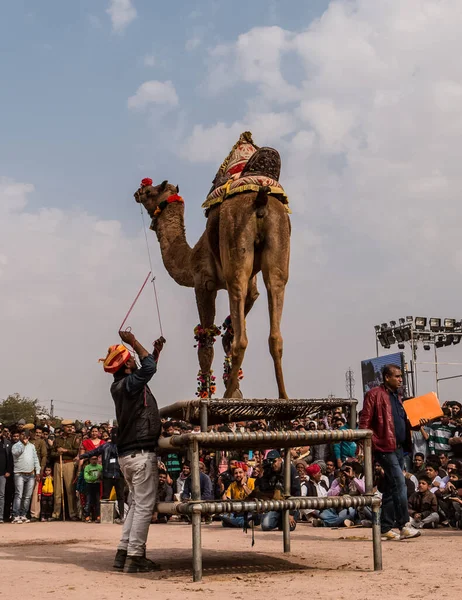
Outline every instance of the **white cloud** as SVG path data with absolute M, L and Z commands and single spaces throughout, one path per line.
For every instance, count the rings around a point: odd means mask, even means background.
M 113 31 L 120 34 L 137 16 L 137 12 L 131 0 L 110 0 L 108 9 L 105 11 L 110 15 Z
M 161 82 L 162 81 L 151 80 L 143 83 L 138 89 L 135 94 L 128 99 L 128 107 L 131 109 L 144 109 L 153 104 L 156 105 L 165 105 L 173 107 L 178 106 L 179 100 L 174 86 L 171 81 Z

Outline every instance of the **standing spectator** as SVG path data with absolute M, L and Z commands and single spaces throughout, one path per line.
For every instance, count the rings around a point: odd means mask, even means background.
M 60 519 L 62 511 L 62 496 L 64 492 L 66 493 L 69 515 L 71 521 L 79 521 L 76 510 L 76 503 L 74 481 L 74 460 L 77 455 L 80 444 L 80 440 L 77 435 L 71 433 L 73 421 L 65 419 L 62 423 L 62 432 L 55 437 L 51 453 L 51 457 L 54 461 L 54 509 L 52 519 L 56 521 Z M 61 474 L 63 479 L 65 491 L 62 489 L 61 480 Z M 61 457 L 62 459 L 62 475 L 61 473 Z
M 88 459 L 93 456 L 102 457 L 103 479 L 103 499 L 109 499 L 113 486 L 116 494 L 119 517 L 122 522 L 124 519 L 124 480 L 120 468 L 118 456 L 118 452 L 116 443 L 117 435 L 117 429 L 115 426 L 111 432 L 111 441 L 98 446 L 87 452 L 79 456 L 78 459 Z
M 429 426 L 427 421 L 421 420 L 420 424 L 412 428 L 411 432 L 412 446 L 412 451 L 415 457 L 416 453 L 421 453 L 425 459 L 428 453 L 428 442 L 430 435 L 431 430 Z
M 449 440 L 454 437 L 457 430 L 457 426 L 450 422 L 451 412 L 448 408 L 443 408 L 443 417 L 440 419 L 432 422 L 430 426 L 430 434 L 428 443 L 430 454 L 435 455 L 433 454 L 447 453 L 448 456 L 452 456 L 453 450 Z
M 5 495 L 6 485 L 8 478 L 12 476 L 13 472 L 13 459 L 11 451 L 11 442 L 5 435 L 5 429 L 0 436 L 0 524 L 4 523 Z
M 27 516 L 34 487 L 35 481 L 40 479 L 40 465 L 35 448 L 29 441 L 29 430 L 23 430 L 20 434 L 20 440 L 11 449 L 14 465 L 14 472 L 15 492 L 13 504 L 13 524 L 29 523 L 30 521 Z
M 40 465 L 41 471 L 40 475 L 43 476 L 44 470 L 47 463 L 48 453 L 47 445 L 43 438 L 43 431 L 42 426 L 32 426 L 30 433 L 30 441 L 35 447 Z M 39 486 L 41 481 L 41 477 L 40 480 L 36 482 L 33 493 L 30 507 L 31 519 L 32 523 L 40 519 L 40 513 Z
M 39 489 L 40 501 L 41 521 L 43 522 L 51 520 L 53 511 L 54 502 L 53 493 L 54 495 L 52 469 L 49 465 L 44 470 Z
M 334 460 L 330 459 L 326 461 L 326 475 L 328 479 L 329 483 L 329 488 L 331 485 L 335 478 L 335 465 Z
M 90 463 L 85 466 L 84 471 L 84 477 L 87 488 L 87 500 L 85 510 L 85 522 L 91 522 L 93 514 L 93 520 L 99 523 L 100 521 L 100 493 L 102 474 L 102 465 L 98 463 L 98 457 L 94 455 L 90 459 Z
M 359 424 L 359 429 L 369 429 L 373 431 L 372 442 L 376 455 L 376 459 L 382 467 L 384 472 L 384 480 L 381 517 L 381 525 L 382 539 L 387 540 L 407 539 L 419 536 L 421 532 L 410 525 L 408 509 L 407 490 L 403 473 L 404 461 L 404 450 L 410 451 L 411 447 L 410 434 L 410 428 L 402 404 L 402 398 L 399 392 L 402 386 L 402 376 L 401 369 L 395 365 L 387 365 L 382 369 L 383 384 L 373 388 L 366 394 Z M 401 530 L 399 534 L 392 529 L 396 525 Z

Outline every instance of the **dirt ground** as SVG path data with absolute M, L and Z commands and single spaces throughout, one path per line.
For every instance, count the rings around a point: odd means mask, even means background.
M 98 600 L 123 598 L 175 600 L 205 596 L 245 600 L 252 599 L 279 600 L 283 597 L 313 596 L 318 599 L 385 598 L 392 600 L 423 597 L 422 585 L 426 595 L 440 599 L 460 597 L 462 578 L 458 566 L 462 552 L 462 532 L 447 530 L 424 531 L 421 537 L 413 540 L 383 543 L 383 572 L 372 572 L 371 529 L 321 529 L 300 523 L 292 536 L 292 553 L 285 556 L 282 551 L 282 532 L 255 532 L 255 546 L 251 548 L 251 534 L 238 530 L 223 529 L 218 522 L 203 527 L 204 573 L 203 582 L 193 583 L 191 575 L 191 528 L 186 524 L 151 525 L 147 556 L 163 564 L 163 571 L 155 574 L 129 575 L 112 571 L 111 566 L 120 532 L 120 526 L 76 523 L 37 523 L 19 525 L 0 524 L 0 553 L 1 575 L 0 598 L 24 597 L 30 600 L 49 598 L 71 600 L 97 594 Z

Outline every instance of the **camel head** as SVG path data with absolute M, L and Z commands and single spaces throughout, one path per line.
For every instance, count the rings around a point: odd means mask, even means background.
M 137 203 L 141 203 L 145 208 L 149 215 L 153 220 L 157 218 L 156 211 L 161 203 L 169 197 L 179 192 L 179 187 L 171 184 L 166 180 L 154 187 L 151 179 L 146 178 L 142 180 L 140 188 L 135 192 L 134 196 Z

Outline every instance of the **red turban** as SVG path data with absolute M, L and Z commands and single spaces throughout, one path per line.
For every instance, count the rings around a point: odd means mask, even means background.
M 320 472 L 321 470 L 320 466 L 316 463 L 309 465 L 306 469 L 306 471 L 307 475 L 311 477 L 312 476 Z

